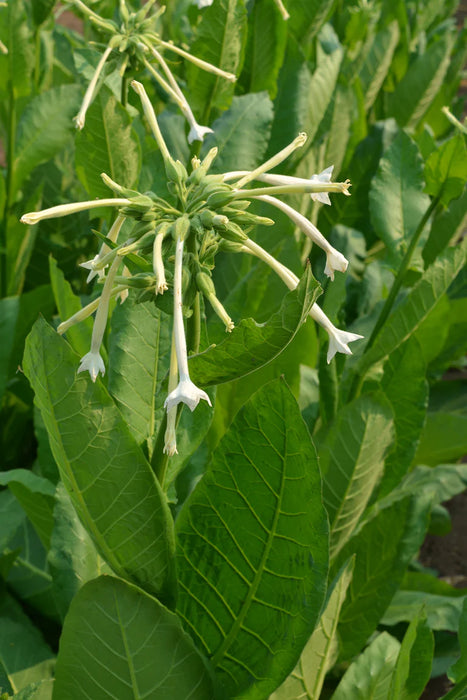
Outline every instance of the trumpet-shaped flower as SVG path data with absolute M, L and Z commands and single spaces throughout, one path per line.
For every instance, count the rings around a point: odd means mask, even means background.
M 185 403 L 193 412 L 201 399 L 206 400 L 210 407 L 212 405 L 209 397 L 206 392 L 197 387 L 188 376 L 184 376 L 179 382 L 176 388 L 168 396 L 165 401 L 164 405 L 168 411 L 181 402 Z
M 95 382 L 100 372 L 103 376 L 105 373 L 105 366 L 102 358 L 99 352 L 93 352 L 91 351 L 84 355 L 81 359 L 79 367 L 77 371 L 79 373 L 84 371 L 88 371 L 90 375 L 93 382 Z
M 195 0 L 195 4 L 197 5 L 199 9 L 203 9 L 205 7 L 210 6 L 213 4 L 213 0 Z
M 204 126 L 199 125 L 198 123 L 194 122 L 191 126 L 188 136 L 188 143 L 191 144 L 195 141 L 203 141 L 206 134 L 213 133 L 213 131 L 211 128 Z

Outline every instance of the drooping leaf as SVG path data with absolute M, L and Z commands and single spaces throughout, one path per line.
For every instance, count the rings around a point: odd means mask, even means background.
M 374 639 L 368 647 L 356 659 L 346 671 L 337 689 L 332 696 L 332 700 L 366 700 L 370 697 L 374 700 L 387 700 L 392 677 L 400 649 L 400 643 L 385 631 Z
M 423 541 L 428 525 L 430 497 L 423 494 L 419 496 L 408 496 L 385 507 L 377 509 L 340 551 L 333 565 L 334 572 L 351 556 L 355 554 L 355 569 L 339 621 L 338 632 L 340 639 L 341 659 L 347 659 L 359 652 L 376 627 L 398 588 L 409 563 Z
M 75 152 L 76 172 L 90 198 L 107 198 L 112 195 L 108 187 L 103 182 L 99 174 L 104 172 L 121 185 L 131 188 L 135 185 L 139 174 L 141 159 L 139 142 L 128 113 L 117 101 L 112 93 L 106 87 L 102 88 L 87 112 L 85 128 L 77 134 Z
M 189 698 L 193 700 L 205 700 L 213 695 L 209 672 L 204 661 L 183 629 L 177 616 L 140 589 L 117 578 L 104 576 L 87 583 L 74 598 L 64 624 L 56 668 L 56 676 L 53 699 L 80 700 L 84 697 L 97 699 L 104 692 L 109 698 Z
M 249 16 L 248 33 L 248 38 L 242 77 L 242 82 L 247 93 L 255 93 L 267 89 L 271 98 L 275 97 L 277 89 L 277 76 L 283 60 L 287 36 L 287 26 L 280 13 L 274 0 L 263 0 L 263 2 L 255 3 Z
M 379 489 L 379 497 L 386 494 L 398 485 L 412 463 L 424 424 L 428 399 L 428 385 L 425 377 L 426 367 L 419 343 L 414 339 L 410 339 L 390 354 L 384 366 L 384 372 L 380 385 L 381 390 L 389 401 L 393 411 L 394 419 L 395 439 L 391 449 L 385 460 L 384 473 Z
M 388 100 L 388 116 L 393 116 L 401 127 L 414 128 L 427 110 L 442 84 L 444 78 L 449 65 L 449 58 L 453 44 L 453 36 L 447 32 L 434 42 L 425 52 L 420 54 L 410 66 L 405 74 Z
M 339 412 L 336 420 L 324 438 L 319 441 L 320 464 L 323 476 L 323 498 L 330 521 L 330 548 L 331 556 L 336 556 L 355 529 L 375 487 L 382 474 L 386 454 L 393 437 L 393 417 L 391 409 L 386 402 L 378 400 L 378 396 L 363 396 L 354 401 Z
M 408 244 L 430 204 L 430 198 L 424 193 L 423 162 L 416 145 L 405 132 L 401 130 L 381 159 L 376 176 L 373 178 L 370 193 L 370 213 L 372 222 L 376 232 L 386 245 L 395 264 L 401 261 L 404 251 L 403 247 Z
M 457 633 L 462 612 L 464 598 L 447 596 L 412 590 L 399 590 L 395 594 L 381 619 L 381 624 L 389 626 L 395 625 L 401 622 L 407 622 L 412 620 L 422 606 L 426 613 L 428 626 L 433 630 L 444 630 Z
M 43 320 L 36 323 L 27 343 L 24 362 L 25 371 L 32 385 L 48 431 L 51 447 L 63 480 L 81 520 L 104 558 L 114 571 L 137 582 L 148 591 L 165 594 L 169 592 L 173 573 L 172 554 L 173 543 L 172 520 L 165 498 L 148 464 L 108 393 L 100 382 L 93 384 L 88 377 L 76 374 L 78 358 L 65 341 L 56 334 Z
M 362 65 L 359 72 L 359 76 L 361 83 L 364 96 L 365 106 L 365 110 L 369 110 L 372 106 L 380 90 L 389 70 L 400 35 L 398 23 L 396 19 L 371 37 L 371 42 Z
M 456 135 L 441 145 L 439 149 L 432 153 L 427 160 L 425 165 L 426 191 L 433 196 L 439 196 L 442 204 L 446 206 L 454 199 L 458 198 L 463 193 L 467 177 L 467 151 L 464 136 L 458 132 Z
M 218 154 L 210 171 L 221 173 L 236 170 L 252 170 L 259 165 L 265 154 L 269 139 L 273 114 L 272 104 L 266 92 L 250 94 L 234 97 L 230 108 L 218 119 L 211 125 L 215 133 L 208 136 L 203 145 L 202 154 L 206 154 L 211 147 L 218 147 Z
M 18 188 L 35 167 L 56 155 L 67 143 L 71 144 L 74 133 L 73 116 L 79 110 L 80 96 L 80 87 L 75 85 L 62 85 L 54 87 L 32 99 L 22 114 L 18 124 L 18 129 L 15 148 L 14 175 L 15 188 Z
M 313 277 L 308 267 L 297 288 L 285 296 L 281 308 L 266 323 L 258 324 L 252 319 L 243 319 L 227 338 L 218 345 L 190 359 L 189 365 L 193 380 L 203 386 L 218 384 L 244 376 L 269 362 L 281 352 L 292 340 L 304 321 L 321 288 Z
M 266 385 L 241 410 L 214 453 L 210 467 L 184 506 L 177 520 L 179 593 L 178 611 L 185 625 L 211 660 L 227 694 L 251 698 L 264 698 L 277 687 L 294 667 L 304 645 L 311 633 L 323 601 L 327 561 L 327 525 L 319 487 L 320 480 L 315 452 L 295 401 L 281 380 Z
M 246 10 L 243 0 L 219 0 L 203 10 L 202 18 L 197 28 L 196 38 L 190 48 L 190 52 L 195 56 L 216 66 L 227 72 L 237 75 L 241 68 L 246 38 Z M 188 84 L 191 92 L 190 103 L 196 115 L 203 124 L 209 120 L 209 115 L 212 108 L 224 109 L 228 108 L 233 95 L 234 88 L 233 83 L 220 76 L 215 75 L 188 63 L 187 68 Z
M 320 618 L 317 626 L 306 645 L 294 670 L 280 687 L 270 696 L 270 700 L 290 700 L 290 698 L 301 698 L 308 700 L 319 698 L 327 671 L 334 665 L 338 657 L 338 644 L 336 631 L 341 608 L 352 576 L 354 561 L 350 560 L 339 573 L 328 594 L 326 606 Z
M 411 291 L 391 314 L 372 348 L 362 357 L 358 364 L 358 372 L 363 373 L 374 363 L 386 357 L 416 331 L 434 308 L 464 265 L 467 248 L 467 240 L 457 246 L 446 251 L 432 264 Z
M 399 654 L 392 678 L 390 691 L 388 695 L 388 700 L 418 700 L 422 693 L 430 677 L 434 647 L 434 640 L 432 632 L 427 624 L 426 615 L 422 610 L 411 622 L 403 638 Z

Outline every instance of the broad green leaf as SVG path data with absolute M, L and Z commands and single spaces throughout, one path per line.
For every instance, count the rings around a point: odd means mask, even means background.
M 426 191 L 433 196 L 439 196 L 442 204 L 447 207 L 451 200 L 456 199 L 463 193 L 467 177 L 467 152 L 464 135 L 457 133 L 456 135 L 441 145 L 439 149 L 432 153 L 427 160 L 425 165 Z
M 82 305 L 79 299 L 73 292 L 70 284 L 67 282 L 63 273 L 52 256 L 49 256 L 49 272 L 54 296 L 61 322 L 63 322 L 82 309 Z M 83 356 L 89 351 L 91 341 L 93 322 L 90 317 L 77 324 L 70 327 L 66 333 L 66 337 L 70 344 L 76 352 Z
M 28 25 L 24 0 L 15 0 L 15 2 L 8 2 L 7 7 L 8 18 L 6 22 L 2 19 L 2 24 L 5 28 L 4 41 L 8 49 L 7 59 L 9 71 L 2 71 L 1 84 L 9 79 L 12 85 L 12 91 L 15 99 L 29 95 L 31 91 L 31 76 L 33 65 L 33 50 L 30 31 Z
M 333 565 L 334 573 L 350 556 L 355 555 L 355 566 L 352 579 L 339 621 L 338 629 L 341 658 L 347 659 L 359 652 L 375 629 L 390 602 L 400 585 L 407 566 L 420 547 L 427 529 L 430 503 L 430 497 L 422 494 L 419 498 L 415 496 L 409 496 L 375 512 L 346 544 L 340 552 Z
M 389 250 L 391 259 L 395 265 L 400 262 L 407 246 L 430 204 L 430 199 L 424 192 L 423 163 L 417 146 L 405 132 L 400 131 L 382 157 L 376 175 L 372 181 L 369 200 L 371 218 L 375 231 Z
M 53 88 L 37 96 L 31 100 L 22 114 L 18 124 L 18 129 L 15 147 L 14 174 L 15 189 L 17 189 L 36 166 L 52 158 L 66 145 L 72 142 L 74 127 L 72 118 L 79 108 L 80 100 L 80 87 L 75 85 L 62 85 Z
M 357 525 L 375 487 L 382 475 L 385 456 L 393 438 L 393 416 L 389 405 L 378 400 L 378 396 L 363 396 L 342 409 L 326 435 L 318 443 L 321 470 L 323 475 L 323 498 L 330 521 L 330 552 L 332 557 L 337 555 L 351 535 Z
M 449 59 L 453 44 L 453 36 L 446 32 L 443 36 L 434 42 L 424 53 L 420 54 L 410 66 L 405 74 L 388 100 L 388 116 L 393 116 L 401 127 L 414 128 L 427 110 L 442 84 L 449 65 Z
M 13 694 L 13 690 L 6 671 L 3 665 L 0 660 L 0 692 L 11 694 Z
M 287 36 L 287 24 L 283 19 L 274 0 L 265 0 L 254 4 L 249 17 L 248 30 L 248 39 L 241 82 L 247 93 L 255 93 L 267 89 L 272 99 L 276 95 L 278 73 L 283 61 Z
M 414 459 L 415 464 L 422 464 L 435 465 L 442 462 L 456 461 L 464 456 L 467 450 L 467 411 L 458 412 L 444 412 L 440 411 L 427 414 L 427 418 Z
M 398 24 L 396 19 L 380 31 L 370 37 L 368 50 L 365 56 L 365 59 L 359 71 L 359 75 L 364 95 L 365 110 L 368 111 L 372 106 L 380 90 L 389 70 L 399 39 L 400 34 Z
M 151 469 L 123 420 L 120 413 L 100 381 L 94 384 L 85 376 L 76 374 L 78 358 L 65 341 L 43 321 L 39 319 L 28 339 L 24 361 L 25 372 L 32 385 L 48 431 L 52 450 L 60 470 L 61 476 L 81 520 L 104 558 L 114 571 L 137 582 L 148 591 L 165 594 L 169 593 L 173 572 L 172 552 L 173 546 L 172 519 L 165 499 Z
M 341 571 L 328 592 L 327 603 L 316 628 L 306 645 L 294 670 L 280 687 L 270 696 L 270 700 L 289 700 L 293 698 L 301 698 L 311 700 L 319 699 L 326 673 L 336 663 L 338 656 L 338 645 L 336 632 L 339 615 L 352 576 L 354 561 L 350 560 Z
M 386 632 L 378 635 L 356 660 L 352 663 L 345 673 L 337 689 L 332 696 L 332 700 L 380 700 L 387 700 L 392 676 L 397 660 L 401 645 L 397 640 Z
M 89 535 L 81 523 L 72 504 L 63 484 L 59 483 L 57 487 L 54 514 L 54 528 L 52 532 L 48 561 L 53 579 L 52 584 L 58 608 L 62 618 L 64 619 L 72 599 L 84 583 L 102 574 L 107 568 L 99 556 Z
M 230 108 L 218 119 L 211 125 L 215 132 L 206 138 L 202 151 L 205 155 L 213 146 L 218 147 L 218 155 L 210 171 L 222 173 L 234 170 L 252 170 L 259 165 L 264 157 L 269 139 L 273 114 L 273 106 L 266 92 L 259 93 L 234 97 Z
M 75 153 L 76 172 L 90 198 L 107 198 L 112 195 L 109 189 L 103 182 L 99 174 L 104 172 L 121 185 L 131 188 L 136 184 L 140 169 L 141 157 L 139 142 L 131 123 L 131 119 L 127 111 L 117 101 L 113 94 L 106 88 L 102 88 L 86 114 L 86 127 L 77 134 Z
M 214 696 L 207 666 L 191 640 L 181 627 L 179 619 L 159 602 L 136 587 L 116 578 L 105 576 L 87 583 L 74 598 L 64 624 L 56 668 L 56 677 L 53 695 L 54 700 L 79 700 L 103 697 L 103 693 L 108 697 L 123 699 L 164 698 L 203 700 Z
M 343 50 L 340 46 L 329 53 L 324 50 L 318 42 L 317 47 L 316 69 L 311 75 L 309 92 L 304 97 L 307 101 L 307 114 L 302 128 L 306 131 L 310 145 L 314 137 L 330 103 L 336 84 L 343 57 Z M 298 155 L 299 157 L 303 154 L 299 151 Z
M 399 590 L 394 595 L 389 606 L 381 618 L 381 624 L 391 626 L 403 622 L 411 621 L 422 605 L 426 613 L 428 626 L 433 630 L 444 630 L 457 633 L 465 597 L 454 597 L 409 590 Z
M 385 460 L 384 473 L 378 492 L 380 498 L 398 485 L 410 466 L 414 457 L 426 417 L 426 409 L 428 401 L 428 384 L 425 378 L 426 367 L 418 342 L 414 339 L 410 339 L 390 354 L 384 366 L 384 373 L 379 385 L 381 390 L 390 403 L 393 411 L 394 419 L 395 439 L 391 449 Z
M 0 603 L 0 628 L 2 632 L 0 636 L 0 661 L 8 676 L 9 681 L 14 692 L 17 692 L 30 683 L 39 681 L 51 676 L 52 666 L 54 655 L 39 631 L 24 612 L 19 604 L 10 595 L 4 595 Z
M 467 223 L 467 187 L 460 197 L 456 200 L 451 201 L 447 209 L 435 212 L 430 232 L 422 253 L 426 266 L 430 265 L 447 245 L 458 240 Z
M 265 386 L 243 407 L 215 451 L 209 468 L 184 506 L 177 520 L 179 593 L 178 611 L 186 627 L 211 660 L 228 696 L 240 694 L 245 698 L 265 698 L 293 670 L 302 649 L 312 631 L 323 602 L 327 564 L 327 523 L 320 493 L 320 479 L 316 454 L 296 403 L 283 381 L 279 380 Z
M 304 321 L 321 288 L 313 277 L 308 267 L 297 288 L 286 294 L 280 309 L 265 323 L 259 324 L 252 319 L 243 319 L 227 338 L 218 345 L 196 356 L 191 357 L 189 364 L 193 380 L 203 386 L 223 383 L 246 375 L 271 361 L 290 343 Z
M 14 297 L 6 297 L 0 300 L 0 331 L 3 341 L 0 345 L 0 397 L 2 397 L 9 377 L 8 366 L 9 368 L 10 357 L 13 346 L 14 336 L 19 310 L 20 302 L 20 297 L 16 296 Z
M 290 16 L 288 22 L 293 33 L 300 39 L 306 38 L 308 40 L 315 36 L 321 27 L 327 16 L 331 11 L 334 4 L 334 0 L 284 0 L 284 4 Z
M 138 303 L 135 294 L 130 294 L 124 304 L 116 307 L 112 316 L 109 343 L 109 391 L 115 400 L 125 421 L 138 444 L 147 443 L 151 452 L 155 435 L 163 417 L 166 394 L 162 389 L 162 383 L 169 369 L 172 329 L 172 317 L 159 310 L 152 301 Z
M 392 680 L 388 700 L 418 700 L 422 693 L 430 677 L 434 647 L 433 633 L 427 624 L 426 615 L 422 610 L 411 622 L 403 638 Z
M 464 265 L 467 248 L 467 239 L 459 245 L 444 252 L 427 270 L 419 281 L 405 298 L 391 314 L 372 348 L 362 357 L 357 366 L 357 372 L 363 374 L 373 364 L 386 357 L 415 332 L 440 300 Z
M 194 56 L 208 62 L 227 72 L 237 75 L 241 69 L 246 38 L 246 25 L 247 21 L 245 5 L 243 0 L 218 0 L 203 10 L 202 18 L 197 27 L 196 38 L 190 49 L 190 53 Z M 212 108 L 227 109 L 232 99 L 234 88 L 233 83 L 222 77 L 210 73 L 187 62 L 188 85 L 190 89 L 190 103 L 200 122 L 204 124 L 209 121 L 209 116 Z
M 28 470 L 19 468 L 0 473 L 0 486 L 8 486 L 19 502 L 33 524 L 45 548 L 49 546 L 53 523 L 53 511 L 55 487 L 50 481 L 36 475 Z
M 41 25 L 48 17 L 52 11 L 56 3 L 56 0 L 32 0 L 31 4 L 32 6 L 32 14 L 34 22 L 37 26 Z
M 23 510 L 12 493 L 7 490 L 0 491 L 0 551 L 2 551 L 7 547 L 9 542 L 24 521 L 25 515 Z
M 7 229 L 8 233 L 6 246 L 8 263 L 7 276 L 8 280 L 7 291 L 8 295 L 17 295 L 22 292 L 25 281 L 26 272 L 31 262 L 35 262 L 33 254 L 39 230 L 39 226 L 24 225 L 13 208 L 13 213 L 8 217 Z M 43 183 L 39 181 L 32 189 L 32 194 L 23 201 L 21 213 L 35 211 L 41 208 L 43 188 Z M 48 284 L 48 279 L 41 278 L 38 283 L 40 286 Z M 34 287 L 29 276 L 28 282 L 30 287 Z
M 460 682 L 467 674 L 467 597 L 465 597 L 463 601 L 463 607 L 459 622 L 458 636 L 461 649 L 461 657 L 452 665 L 448 671 L 448 676 L 452 682 Z

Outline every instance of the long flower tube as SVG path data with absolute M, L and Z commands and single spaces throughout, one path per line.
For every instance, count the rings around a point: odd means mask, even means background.
M 224 78 L 232 82 L 235 82 L 237 78 L 234 74 L 225 71 L 203 60 L 196 57 L 172 43 L 171 41 L 167 42 L 159 39 L 159 45 L 183 57 L 191 62 L 198 67 L 206 71 Z
M 306 133 L 301 132 L 294 140 L 280 151 L 252 171 L 247 171 L 245 175 L 236 183 L 236 189 L 243 187 L 243 185 L 256 179 L 258 179 L 258 176 L 272 169 L 281 163 L 293 153 L 298 148 L 303 146 L 307 139 Z
M 76 126 L 80 131 L 84 128 L 87 111 L 91 103 L 97 82 L 105 64 L 112 50 L 112 46 L 108 46 L 100 59 L 93 76 L 88 86 L 80 109 L 74 120 Z
M 107 275 L 99 302 L 93 328 L 90 351 L 82 358 L 77 372 L 89 371 L 92 381 L 95 382 L 99 373 L 105 375 L 105 366 L 102 358 L 100 354 L 100 350 L 107 322 L 109 306 L 114 281 L 118 268 L 121 263 L 121 259 L 117 256 L 113 262 Z
M 167 146 L 160 130 L 154 110 L 144 87 L 140 82 L 133 80 L 130 85 L 140 98 L 144 113 L 148 121 L 149 125 L 165 162 L 172 161 L 172 158 L 168 150 Z
M 196 407 L 201 399 L 206 400 L 211 407 L 211 402 L 207 393 L 197 387 L 191 380 L 189 373 L 186 340 L 184 326 L 182 306 L 182 275 L 184 240 L 177 237 L 175 255 L 174 278 L 174 316 L 173 337 L 178 365 L 179 377 L 179 382 L 177 386 L 168 396 L 164 404 L 168 412 L 180 402 L 184 403 L 193 411 Z
M 68 215 L 82 211 L 96 208 L 112 206 L 121 207 L 131 205 L 131 200 L 124 198 L 107 198 L 59 205 L 36 212 L 30 212 L 23 215 L 20 220 L 23 223 L 33 225 L 45 219 L 56 218 Z
M 336 353 L 353 354 L 347 344 L 353 341 L 363 338 L 363 336 L 358 334 L 343 331 L 335 327 L 330 320 L 318 305 L 314 302 L 309 314 L 328 334 L 329 338 L 329 345 L 327 355 L 328 365 Z M 250 253 L 262 260 L 272 268 L 284 282 L 288 288 L 292 290 L 296 288 L 299 282 L 299 278 L 289 269 L 277 260 L 260 246 L 250 239 L 246 239 L 243 243 L 242 251 Z
M 177 446 L 176 437 L 177 405 L 173 405 L 170 409 L 167 410 L 167 423 L 164 438 L 164 445 L 163 452 L 170 457 L 178 453 Z M 175 344 L 174 333 L 172 333 L 172 341 L 170 363 L 168 385 L 168 392 L 171 393 L 176 389 L 178 381 L 178 365 Z
M 104 277 L 104 268 L 97 267 L 99 263 L 111 249 L 106 243 L 103 243 L 98 253 L 93 259 L 84 263 L 80 263 L 80 266 L 90 270 L 86 282 L 89 283 L 95 276 Z M 114 243 L 116 242 L 119 233 L 126 217 L 122 215 L 118 215 L 112 226 L 109 230 L 106 237 L 110 241 Z
M 345 272 L 348 266 L 348 262 L 346 258 L 330 244 L 313 223 L 292 207 L 278 199 L 267 195 L 262 195 L 254 198 L 262 201 L 271 204 L 283 212 L 299 227 L 302 232 L 322 249 L 326 254 L 326 264 L 324 273 L 334 281 L 334 271 Z
M 100 302 L 100 297 L 98 297 L 91 302 L 67 319 L 59 324 L 57 328 L 57 333 L 61 335 L 67 332 L 69 328 L 86 319 L 94 313 L 98 307 Z M 110 295 L 112 297 L 127 291 L 129 289 L 124 285 L 117 285 L 112 288 Z

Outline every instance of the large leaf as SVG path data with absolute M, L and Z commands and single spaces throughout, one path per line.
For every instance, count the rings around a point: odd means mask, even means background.
M 446 32 L 443 36 L 432 44 L 424 53 L 420 54 L 410 66 L 388 101 L 388 116 L 394 116 L 400 126 L 415 127 L 428 108 L 440 88 L 449 65 L 449 58 L 453 43 L 453 36 Z
M 264 0 L 254 4 L 249 17 L 248 38 L 246 50 L 245 63 L 242 75 L 242 82 L 247 93 L 255 93 L 266 89 L 274 99 L 277 89 L 277 76 L 283 60 L 287 36 L 287 25 L 282 18 L 274 0 Z
M 463 602 L 463 607 L 459 622 L 458 634 L 461 651 L 460 658 L 452 665 L 448 671 L 448 677 L 454 682 L 459 682 L 463 677 L 467 675 L 467 596 Z
M 390 403 L 393 410 L 394 419 L 395 437 L 394 443 L 385 461 L 384 474 L 379 490 L 379 496 L 386 494 L 398 485 L 410 466 L 415 454 L 425 420 L 428 397 L 428 384 L 425 378 L 426 367 L 417 339 L 410 339 L 390 354 L 384 366 L 384 373 L 380 383 L 380 388 Z
M 111 360 L 109 364 L 109 390 L 116 402 L 131 432 L 139 445 L 146 441 L 152 447 L 154 436 L 163 417 L 165 395 L 162 391 L 162 382 L 169 368 L 172 331 L 172 317 L 159 310 L 152 301 L 137 303 L 135 294 L 130 294 L 124 304 L 117 307 L 112 315 L 112 321 L 109 348 Z
M 233 330 L 229 337 L 213 348 L 190 359 L 190 371 L 195 382 L 205 386 L 223 383 L 246 375 L 271 361 L 275 357 L 290 343 L 306 318 L 321 289 L 308 267 L 297 288 L 286 295 L 280 308 L 266 323 L 258 324 L 252 319 L 244 319 Z
M 412 620 L 422 606 L 426 614 L 428 626 L 433 630 L 445 630 L 450 632 L 457 633 L 465 597 L 453 597 L 413 590 L 399 590 L 395 594 L 381 619 L 381 624 L 389 626 L 395 625 L 401 622 L 407 622 Z
M 467 223 L 467 188 L 465 188 L 461 196 L 456 200 L 451 201 L 447 209 L 435 212 L 429 236 L 423 250 L 423 256 L 426 266 L 430 265 L 436 258 L 441 251 L 452 241 L 457 241 L 460 237 Z
M 427 160 L 425 167 L 425 174 L 427 182 L 426 192 L 434 196 L 439 196 L 443 205 L 447 206 L 452 199 L 456 199 L 463 193 L 467 176 L 467 152 L 464 136 L 459 133 L 441 145 L 439 149 L 432 153 Z
M 79 108 L 80 98 L 80 87 L 75 85 L 61 85 L 53 88 L 33 98 L 23 112 L 19 121 L 15 148 L 14 175 L 15 188 L 19 187 L 36 166 L 50 159 L 64 147 L 67 143 L 71 143 L 74 130 L 72 118 Z
M 114 571 L 137 582 L 151 592 L 166 593 L 170 588 L 173 572 L 172 555 L 173 544 L 172 519 L 162 492 L 148 464 L 108 393 L 100 382 L 93 384 L 88 377 L 76 374 L 78 358 L 66 342 L 55 333 L 43 320 L 36 323 L 28 339 L 24 361 L 25 371 L 32 385 L 47 428 L 52 450 L 60 470 L 61 476 L 79 516 L 104 558 Z
M 401 130 L 381 159 L 376 176 L 373 178 L 370 193 L 370 214 L 375 231 L 389 249 L 393 263 L 399 263 L 407 246 L 430 204 L 430 199 L 424 192 L 423 163 L 416 144 Z
M 32 0 L 32 12 L 34 23 L 38 25 L 42 24 L 47 18 L 50 14 L 56 3 L 56 0 Z
M 246 36 L 246 12 L 243 0 L 217 0 L 211 6 L 204 8 L 202 18 L 197 28 L 196 39 L 190 49 L 190 53 L 197 57 L 214 65 L 223 70 L 237 75 L 241 67 Z M 209 119 L 209 115 L 212 108 L 227 109 L 233 96 L 233 83 L 224 78 L 205 71 L 191 64 L 187 65 L 188 82 L 191 94 L 190 103 L 202 123 L 206 123 Z
M 121 185 L 132 188 L 136 183 L 140 172 L 141 155 L 138 138 L 132 126 L 129 114 L 117 101 L 113 94 L 107 88 L 102 88 L 86 114 L 86 127 L 77 134 L 75 155 L 76 171 L 90 198 L 107 198 L 112 195 L 109 189 L 103 182 L 99 174 L 104 172 Z
M 6 22 L 2 19 L 2 38 L 8 49 L 8 71 L 3 70 L 0 79 L 0 85 L 6 89 L 8 78 L 11 82 L 11 87 L 14 98 L 28 96 L 31 90 L 31 76 L 33 65 L 33 48 L 25 8 L 24 0 L 17 0 L 7 4 L 8 17 Z
M 359 75 L 364 95 L 364 104 L 367 111 L 371 108 L 385 79 L 391 65 L 393 55 L 399 39 L 399 29 L 397 21 L 394 21 L 375 34 L 370 37 L 370 44 L 366 53 L 364 61 L 359 71 Z
M 328 14 L 331 10 L 335 0 L 284 0 L 284 3 L 290 15 L 289 23 L 292 30 L 300 40 L 304 37 L 308 39 L 317 34 Z
M 411 291 L 390 315 L 376 341 L 370 350 L 363 355 L 357 366 L 357 372 L 363 374 L 371 365 L 387 356 L 415 332 L 435 307 L 464 265 L 467 248 L 467 239 L 456 247 L 450 248 L 437 259 L 428 269 Z
M 380 700 L 387 700 L 392 677 L 400 649 L 400 643 L 388 633 L 384 632 L 377 636 L 365 650 L 350 666 L 345 673 L 336 691 L 332 696 L 332 700 Z
M 138 700 L 144 698 L 184 698 L 192 700 L 205 700 L 214 696 L 207 667 L 188 636 L 183 630 L 176 615 L 165 608 L 156 600 L 134 586 L 114 577 L 101 577 L 86 584 L 74 599 L 64 625 L 56 668 L 56 677 L 53 695 L 54 700 L 78 700 L 103 697 Z
M 264 698 L 277 687 L 294 667 L 304 645 L 311 633 L 323 602 L 327 564 L 327 524 L 320 493 L 320 478 L 315 451 L 297 405 L 283 381 L 279 380 L 265 386 L 241 410 L 214 453 L 210 467 L 183 508 L 177 521 L 179 593 L 178 612 L 201 648 L 209 655 L 229 697 L 241 693 L 244 698 Z
M 423 494 L 419 497 L 409 496 L 386 507 L 378 509 L 342 549 L 334 563 L 334 572 L 351 556 L 355 554 L 355 566 L 351 584 L 341 613 L 338 628 L 341 646 L 341 658 L 349 658 L 359 651 L 373 632 L 399 586 L 409 562 L 418 550 L 424 538 L 428 525 L 428 515 L 431 497 Z
M 375 487 L 382 474 L 386 453 L 393 437 L 393 418 L 391 408 L 386 402 L 382 403 L 377 397 L 363 396 L 345 407 L 339 412 L 336 420 L 324 438 L 319 441 L 320 464 L 323 475 L 323 498 L 329 517 L 331 533 L 330 544 L 331 556 L 336 556 L 356 527 Z
M 294 670 L 280 687 L 270 696 L 270 700 L 289 700 L 293 698 L 301 698 L 309 700 L 314 700 L 320 697 L 325 675 L 338 659 L 338 646 L 336 630 L 341 608 L 352 576 L 354 563 L 351 559 L 339 574 L 331 589 L 328 593 L 328 598 L 325 609 L 320 617 L 318 625 L 306 645 Z
M 273 116 L 273 106 L 266 92 L 256 93 L 234 97 L 230 109 L 223 113 L 221 117 L 212 124 L 214 134 L 208 136 L 203 146 L 202 153 L 206 154 L 210 148 L 217 146 L 218 154 L 210 171 L 222 173 L 233 170 L 252 170 L 259 165 L 264 156 L 268 144 Z

